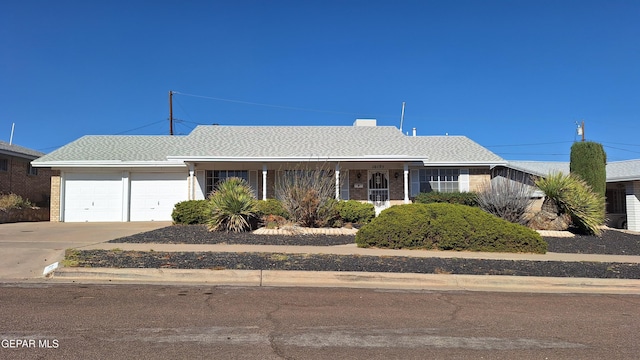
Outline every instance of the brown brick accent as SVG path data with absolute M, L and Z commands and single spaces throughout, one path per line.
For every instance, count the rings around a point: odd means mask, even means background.
M 491 179 L 490 174 L 490 169 L 486 168 L 473 168 L 469 170 L 469 191 L 474 192 L 481 191 L 486 184 L 489 184 Z
M 61 192 L 61 180 L 60 175 L 55 175 L 51 177 L 51 187 L 50 189 L 51 193 L 50 216 L 50 222 L 60 222 L 60 214 Z

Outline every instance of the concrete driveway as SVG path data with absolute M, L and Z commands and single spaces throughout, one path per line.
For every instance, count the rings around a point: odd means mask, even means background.
M 18 223 L 0 224 L 0 281 L 23 280 L 41 278 L 44 267 L 55 262 L 63 259 L 65 248 L 79 248 L 104 242 L 117 238 L 169 226 L 172 222 L 128 222 L 106 223 L 63 223 L 41 222 Z

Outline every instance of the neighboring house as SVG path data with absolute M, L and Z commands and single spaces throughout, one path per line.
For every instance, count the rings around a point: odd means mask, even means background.
M 606 165 L 606 185 L 607 217 L 609 226 L 620 228 L 626 228 L 633 231 L 640 231 L 640 159 L 624 161 L 610 162 Z M 510 161 L 505 165 L 500 165 L 492 168 L 492 179 L 507 178 L 514 181 L 522 182 L 532 185 L 533 177 L 542 177 L 554 172 L 569 173 L 569 162 L 563 162 Z M 545 195 L 538 190 L 533 195 L 541 197 Z
M 48 207 L 50 198 L 51 180 L 52 171 L 47 168 L 36 168 L 31 165 L 31 161 L 46 154 L 37 151 L 0 141 L 0 194 L 6 194 L 13 193 L 22 197 L 41 207 Z
M 275 198 L 275 183 L 288 171 L 321 168 L 325 169 L 335 182 L 336 198 L 371 202 L 378 212 L 392 204 L 407 203 L 419 192 L 432 190 L 447 191 L 474 191 L 490 180 L 490 168 L 507 164 L 503 159 L 464 136 L 407 136 L 395 127 L 378 127 L 374 119 L 359 119 L 351 126 L 198 126 L 187 136 L 85 136 L 32 162 L 33 167 L 48 167 L 61 172 L 52 178 L 51 187 L 52 196 L 51 221 L 136 221 L 171 220 L 171 213 L 176 202 L 192 199 L 205 199 L 219 181 L 232 176 L 242 177 L 248 181 L 259 199 Z

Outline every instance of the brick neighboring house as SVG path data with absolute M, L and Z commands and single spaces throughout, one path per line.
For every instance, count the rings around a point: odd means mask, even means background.
M 136 221 L 171 220 L 171 213 L 176 202 L 194 199 L 205 199 L 219 181 L 232 176 L 246 178 L 259 199 L 274 198 L 276 181 L 301 169 L 322 167 L 335 183 L 335 198 L 373 203 L 377 212 L 394 204 L 408 203 L 419 192 L 435 190 L 444 191 L 473 191 L 489 180 L 491 167 L 506 164 L 505 160 L 464 136 L 408 136 L 393 126 L 377 126 L 375 119 L 360 119 L 350 126 L 199 126 L 186 136 L 85 136 L 32 162 L 33 166 L 50 168 L 61 172 L 52 178 L 51 221 L 79 222 L 90 221 Z
M 30 162 L 46 154 L 34 150 L 0 141 L 0 194 L 6 194 L 13 193 L 22 197 L 41 207 L 49 207 L 50 198 L 52 169 L 46 168 L 39 168 L 33 167 Z

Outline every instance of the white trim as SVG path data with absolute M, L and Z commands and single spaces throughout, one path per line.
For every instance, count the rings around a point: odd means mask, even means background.
M 335 176 L 335 198 L 336 200 L 340 200 L 340 190 L 341 192 L 340 183 L 340 172 L 339 167 L 340 166 L 336 165 Z
M 265 164 L 263 164 L 262 177 L 262 200 L 267 200 L 267 165 Z
M 131 185 L 131 174 L 127 171 L 122 171 L 122 192 L 121 190 L 122 197 L 122 208 L 121 215 L 122 213 L 121 221 L 126 222 L 130 220 L 130 207 Z
M 396 162 L 413 161 L 428 163 L 428 159 L 424 157 L 415 157 L 400 155 L 387 156 L 379 155 L 363 155 L 365 156 L 353 157 L 327 156 L 319 157 L 300 156 L 282 157 L 227 157 L 205 156 L 188 157 L 176 156 L 171 156 L 167 157 L 168 160 L 190 162 L 277 162 L 316 162 L 339 161 L 368 162 L 373 162 L 377 161 L 381 162 L 398 161 Z
M 470 178 L 469 169 L 465 168 L 461 168 L 460 170 L 459 168 L 458 185 L 458 191 L 461 192 L 469 192 L 470 188 Z
M 409 194 L 409 171 L 408 164 L 404 164 L 403 169 L 403 183 L 404 199 L 404 203 L 406 204 L 410 203 Z
M 33 167 L 69 168 L 79 167 L 84 169 L 87 168 L 97 167 L 102 168 L 125 167 L 138 167 L 142 168 L 147 167 L 173 167 L 171 168 L 177 167 L 182 168 L 187 167 L 185 163 L 181 161 L 180 162 L 172 161 L 130 161 L 108 160 L 106 161 L 62 161 L 40 162 L 32 162 Z

